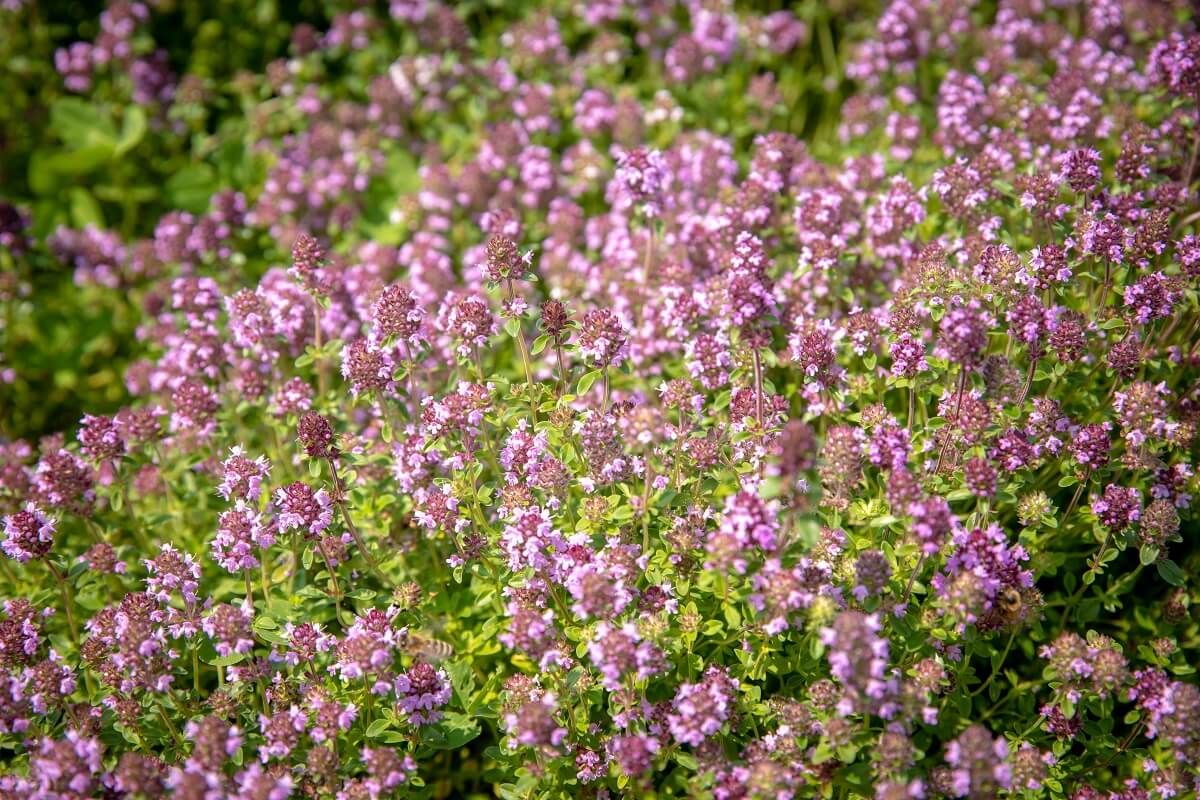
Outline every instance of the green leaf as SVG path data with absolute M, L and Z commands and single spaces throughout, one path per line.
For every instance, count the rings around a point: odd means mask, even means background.
M 1157 569 L 1161 578 L 1168 583 L 1174 586 L 1183 586 L 1186 580 L 1186 575 L 1180 567 L 1175 562 L 1170 559 L 1165 559 L 1157 563 Z
M 725 619 L 731 629 L 736 628 L 741 624 L 741 617 L 736 607 L 731 603 L 725 605 L 723 610 Z
M 70 148 L 77 149 L 99 144 L 107 145 L 110 150 L 115 147 L 117 136 L 111 117 L 101 112 L 99 108 L 80 98 L 72 97 L 64 97 L 54 102 L 50 110 L 50 127 Z
M 374 721 L 367 729 L 366 734 L 368 738 L 377 738 L 387 730 L 389 725 L 389 720 L 382 718 Z
M 119 157 L 135 147 L 143 138 L 147 129 L 147 118 L 141 106 L 132 105 L 125 108 L 120 136 L 115 145 L 114 155 Z
M 458 712 L 447 712 L 442 721 L 438 724 L 436 729 L 443 737 L 441 742 L 429 742 L 435 749 L 456 749 L 461 747 L 479 736 L 481 732 L 479 725 L 473 718 Z
M 546 348 L 551 338 L 548 334 L 541 334 L 534 340 L 530 351 L 532 355 L 538 355 Z
M 511 337 L 515 338 L 520 333 L 520 319 L 515 317 L 506 320 L 504 327 L 505 332 Z
M 457 660 L 445 664 L 445 668 L 450 678 L 452 687 L 460 702 L 465 705 L 467 701 L 471 696 L 475 687 L 474 673 L 469 663 L 464 660 Z
M 215 172 L 209 165 L 201 163 L 186 167 L 172 175 L 167 181 L 164 188 L 169 203 L 177 208 L 194 213 L 203 213 L 207 208 L 209 199 L 217 188 Z
M 86 174 L 109 162 L 113 154 L 113 145 L 109 143 L 97 143 L 68 152 L 40 151 L 34 152 L 30 159 L 28 174 L 30 185 L 34 192 L 41 195 L 53 193 L 67 179 Z
M 104 216 L 99 204 L 87 189 L 79 186 L 71 187 L 69 195 L 71 216 L 74 226 L 81 229 L 91 225 L 102 229 L 105 225 Z
M 582 395 L 587 393 L 601 375 L 601 370 L 596 369 L 584 374 L 579 380 L 576 391 L 576 395 Z
M 1157 546 L 1149 544 L 1142 544 L 1139 550 L 1139 558 L 1142 565 L 1149 565 L 1155 562 L 1158 558 L 1160 554 L 1160 550 Z
M 228 667 L 239 663 L 247 658 L 247 654 L 243 653 L 233 653 L 228 656 L 220 657 L 216 657 L 212 659 L 205 659 L 205 663 L 215 666 Z

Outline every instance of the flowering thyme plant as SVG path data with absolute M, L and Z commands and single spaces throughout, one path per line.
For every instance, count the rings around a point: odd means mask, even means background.
M 0 796 L 43 798 L 695 797 L 700 798 L 1184 798 L 1200 791 L 1200 646 L 1195 458 L 1200 454 L 1200 40 L 1189 3 L 1161 0 L 840 3 L 769 12 L 725 0 L 515 3 L 255 4 L 257 17 L 226 3 L 210 16 L 166 2 L 110 0 L 97 20 L 66 23 L 29 0 L 0 2 L 13 108 L 29 116 L 0 149 L 0 294 L 6 302 L 0 380 Z

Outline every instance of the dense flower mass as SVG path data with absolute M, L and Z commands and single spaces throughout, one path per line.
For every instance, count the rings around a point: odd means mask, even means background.
M 798 3 L 673 0 L 173 3 L 157 0 L 62 3 L 0 0 L 0 302 L 0 797 L 381 800 L 388 798 L 771 798 L 1164 800 L 1200 794 L 1197 460 L 1200 441 L 1200 17 L 1186 0 L 850 0 Z

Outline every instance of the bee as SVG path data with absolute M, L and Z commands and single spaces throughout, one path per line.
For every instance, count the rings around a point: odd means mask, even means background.
M 1008 586 L 1002 589 L 997 596 L 995 607 L 996 614 L 1004 625 L 1015 624 L 1023 619 L 1026 607 L 1024 599 L 1020 591 L 1016 587 Z
M 418 659 L 431 663 L 438 663 L 448 659 L 454 655 L 454 649 L 452 645 L 439 639 L 410 631 L 406 631 L 403 639 L 402 648 L 404 652 Z

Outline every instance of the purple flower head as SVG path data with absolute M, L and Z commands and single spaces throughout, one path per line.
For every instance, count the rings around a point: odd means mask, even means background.
M 763 626 L 765 632 L 771 635 L 777 635 L 799 623 L 793 619 L 794 612 L 809 608 L 818 597 L 836 595 L 832 580 L 832 565 L 823 557 L 813 557 L 803 557 L 795 566 L 784 568 L 777 557 L 767 558 L 752 580 L 754 591 L 747 599 L 759 617 L 766 620 Z M 732 566 L 736 572 L 744 563 L 734 558 Z M 711 561 L 705 567 L 711 567 Z
M 407 671 L 398 675 L 392 685 L 397 697 L 397 709 L 405 715 L 410 723 L 417 726 L 432 724 L 441 718 L 440 708 L 447 704 L 451 696 L 451 686 L 446 672 L 423 662 L 417 662 Z
M 1070 151 L 1063 155 L 1060 162 L 1061 180 L 1065 182 L 1077 193 L 1087 193 L 1099 184 L 1102 178 L 1100 153 L 1092 148 L 1081 148 Z
M 987 458 L 978 456 L 967 460 L 964 464 L 964 482 L 967 488 L 979 498 L 991 498 L 996 494 L 997 473 Z
M 395 363 L 390 352 L 372 344 L 367 338 L 359 338 L 344 346 L 342 352 L 342 375 L 350 383 L 352 394 L 357 395 L 390 391 L 394 386 L 393 374 L 395 370 Z
M 336 645 L 336 639 L 324 633 L 318 623 L 305 622 L 298 625 L 288 622 L 284 628 L 284 634 L 287 640 L 286 650 L 282 659 L 291 666 L 312 661 L 320 653 L 329 651 Z
M 236 653 L 242 654 L 249 653 L 254 645 L 252 630 L 253 612 L 246 603 L 238 606 L 227 603 L 222 603 L 213 607 L 204 618 L 200 627 L 211 640 L 219 656 L 226 657 Z
M 276 391 L 272 397 L 271 406 L 272 413 L 279 417 L 284 417 L 288 415 L 297 415 L 312 408 L 313 391 L 311 387 L 303 378 L 295 377 L 282 384 Z
M 277 522 L 280 531 L 299 530 L 312 537 L 319 535 L 331 524 L 333 516 L 333 502 L 324 489 L 314 491 L 311 486 L 301 481 L 297 481 L 277 490 L 275 500 L 278 509 Z
M 892 360 L 891 375 L 898 377 L 911 377 L 928 370 L 929 366 L 925 359 L 925 344 L 906 331 L 896 338 L 889 349 Z
M 532 252 L 521 253 L 516 242 L 511 237 L 497 233 L 489 238 L 485 247 L 486 259 L 484 271 L 488 281 L 495 283 L 506 281 L 523 279 L 529 271 L 532 260 Z
M 260 714 L 258 718 L 260 731 L 264 739 L 264 746 L 259 749 L 260 757 L 264 763 L 271 759 L 287 759 L 300 741 L 300 737 L 307 727 L 307 717 L 296 705 L 290 708 L 276 712 L 268 716 Z
M 507 557 L 509 569 L 515 572 L 530 566 L 536 571 L 546 570 L 551 564 L 550 555 L 552 550 L 560 549 L 565 543 L 561 535 L 555 528 L 548 512 L 540 507 L 515 509 L 511 519 L 505 526 L 501 534 L 500 545 Z
M 252 460 L 248 458 L 244 449 L 239 445 L 231 448 L 230 455 L 222 464 L 222 480 L 217 490 L 224 500 L 244 500 L 250 503 L 256 503 L 260 499 L 262 482 L 270 472 L 270 461 L 263 455 Z
M 335 441 L 335 436 L 328 418 L 313 411 L 306 411 L 299 419 L 297 425 L 297 439 L 308 458 L 325 459 L 332 459 L 337 457 L 338 451 Z
M 256 568 L 260 564 L 255 551 L 269 547 L 275 542 L 274 530 L 263 519 L 261 514 L 240 498 L 233 509 L 222 512 L 218 518 L 218 529 L 212 545 L 213 558 L 222 568 L 231 573 L 235 573 Z
M 1175 306 L 1182 297 L 1183 283 L 1177 278 L 1170 277 L 1161 272 L 1152 272 L 1139 278 L 1136 283 L 1128 285 L 1124 288 L 1124 304 L 1129 314 L 1138 325 L 1145 325 L 1156 319 L 1170 318 L 1175 312 Z
M 146 559 L 144 563 L 149 573 L 146 582 L 146 592 L 164 605 L 170 603 L 173 595 L 177 592 L 184 603 L 190 605 L 196 603 L 201 573 L 200 566 L 191 555 L 180 551 L 167 542 L 161 546 L 159 554 L 153 559 Z
M 1185 36 L 1177 32 L 1173 32 L 1155 46 L 1150 56 L 1151 75 L 1167 90 L 1182 97 L 1194 99 L 1200 97 L 1200 36 L 1195 35 Z
M 909 503 L 905 510 L 912 519 L 911 532 L 920 544 L 924 553 L 931 555 L 938 551 L 949 534 L 960 527 L 945 499 L 939 496 L 933 496 Z
M 623 681 L 627 676 L 643 679 L 663 671 L 665 664 L 662 653 L 654 644 L 644 641 L 634 625 L 629 623 L 618 627 L 604 621 L 597 626 L 595 635 L 587 648 L 589 656 L 602 675 L 602 684 L 611 691 L 617 691 L 623 688 Z
M 906 467 L 910 449 L 910 439 L 908 431 L 893 421 L 889 420 L 875 428 L 868 449 L 868 457 L 872 464 L 886 470 L 902 469 Z
M 410 776 L 416 773 L 417 765 L 414 759 L 408 754 L 401 755 L 396 749 L 385 747 L 376 748 L 364 747 L 362 751 L 362 761 L 367 770 L 369 777 L 366 782 L 367 789 L 370 796 L 384 797 L 409 780 Z
M 577 341 L 580 353 L 592 368 L 603 368 L 620 365 L 627 353 L 628 332 L 614 313 L 607 309 L 595 309 L 586 313 L 581 323 Z
M 172 408 L 169 423 L 170 432 L 202 437 L 212 432 L 215 428 L 215 416 L 220 407 L 220 399 L 213 389 L 198 379 L 188 378 L 181 382 L 171 394 Z
M 624 774 L 634 777 L 644 774 L 652 768 L 654 756 L 662 747 L 659 739 L 649 735 L 636 733 L 615 736 L 608 743 L 608 755 Z
M 1069 447 L 1072 456 L 1079 465 L 1089 472 L 1095 471 L 1103 467 L 1107 464 L 1111 443 L 1108 432 L 1112 426 L 1109 422 L 1088 424 L 1080 427 L 1070 442 Z
M 292 249 L 292 266 L 288 269 L 289 274 L 309 292 L 318 295 L 326 294 L 329 288 L 321 275 L 327 258 L 325 249 L 315 238 L 306 233 L 301 233 L 296 239 Z
M 649 218 L 658 217 L 663 211 L 669 194 L 670 176 L 664 157 L 659 151 L 640 146 L 617 155 L 617 168 L 609 190 L 609 195 L 614 207 L 622 210 L 634 208 Z
M 719 532 L 730 537 L 741 546 L 746 548 L 755 546 L 768 553 L 774 552 L 778 545 L 778 510 L 775 503 L 763 500 L 756 494 L 744 489 L 726 498 L 721 518 Z
M 419 306 L 413 293 L 403 286 L 392 284 L 385 288 L 371 308 L 371 317 L 373 324 L 372 334 L 380 341 L 392 340 L 410 342 L 418 338 L 422 329 L 425 313 Z
M 506 647 L 521 651 L 537 662 L 542 670 L 560 661 L 559 640 L 557 628 L 554 622 L 554 612 L 549 609 L 537 609 L 510 602 L 508 611 L 511 618 L 506 632 L 499 635 L 498 639 Z
M 990 732 L 982 725 L 972 724 L 946 747 L 945 757 L 948 764 L 953 768 L 951 774 L 951 786 L 955 797 L 964 797 L 974 800 L 995 797 L 999 791 L 1011 787 L 1011 769 L 1008 762 L 1009 752 L 1005 738 L 993 738 Z
M 288 774 L 264 768 L 261 764 L 254 763 L 234 775 L 234 790 L 229 795 L 230 800 L 286 800 L 291 796 L 294 786 L 293 778 Z
M 1129 677 L 1126 660 L 1113 641 L 1105 636 L 1089 636 L 1088 640 L 1072 632 L 1063 632 L 1054 641 L 1040 649 L 1039 655 L 1048 661 L 1050 670 L 1061 686 L 1060 690 L 1071 702 L 1078 702 L 1085 694 L 1094 694 L 1102 698 L 1123 693 Z
M 32 750 L 29 759 L 29 777 L 19 793 L 38 798 L 90 797 L 100 794 L 100 778 L 103 772 L 102 760 L 102 747 L 98 739 L 87 737 L 72 729 L 68 729 L 63 739 L 42 738 Z
M 79 514 L 88 514 L 95 499 L 93 469 L 73 454 L 61 448 L 44 455 L 38 462 L 33 479 L 33 495 L 39 505 L 50 509 Z
M 855 575 L 857 583 L 853 590 L 853 595 L 862 603 L 866 598 L 880 594 L 887 587 L 892 575 L 892 569 L 884 553 L 879 550 L 866 550 L 859 553 L 855 563 Z
M 56 521 L 49 517 L 33 502 L 28 502 L 23 509 L 4 517 L 4 538 L 0 546 L 8 557 L 21 562 L 42 558 L 49 554 L 53 545 Z
M 843 687 L 843 695 L 838 704 L 839 713 L 846 715 L 857 713 L 876 713 L 888 719 L 897 711 L 893 699 L 898 691 L 898 679 L 894 670 L 889 669 L 888 663 L 890 650 L 888 640 L 880 635 L 881 626 L 877 615 L 867 615 L 857 611 L 843 611 L 835 618 L 832 626 L 820 630 L 821 640 L 828 648 L 827 655 L 832 675 Z
M 475 349 L 486 345 L 490 337 L 496 330 L 495 319 L 486 301 L 478 297 L 464 295 L 447 303 L 443 308 L 443 312 L 439 317 L 439 325 L 451 333 L 458 343 L 456 351 L 460 357 L 471 357 Z
M 113 417 L 88 415 L 84 414 L 78 436 L 81 451 L 95 462 L 109 461 L 118 459 L 125 453 L 126 445 L 119 428 Z
M 393 624 L 394 610 L 384 611 L 377 609 L 371 609 L 359 616 L 336 646 L 337 659 L 333 669 L 343 680 L 368 679 L 372 693 L 382 695 L 393 689 L 392 667 L 400 644 L 401 633 Z
M 1091 505 L 1093 513 L 1104 527 L 1115 533 L 1121 532 L 1139 519 L 1142 506 L 1140 492 L 1135 488 L 1108 484 L 1101 496 L 1094 497 Z
M 992 525 L 985 529 L 957 530 L 952 537 L 954 548 L 947 561 L 943 572 L 934 578 L 934 586 L 943 602 L 952 610 L 961 630 L 969 623 L 984 631 L 1005 625 L 1005 619 L 1000 612 L 998 600 L 1003 592 L 1019 592 L 1033 586 L 1033 573 L 1021 566 L 1029 557 L 1021 545 L 1011 545 L 1000 526 Z M 969 595 L 964 597 L 962 589 L 965 584 L 971 588 Z
M 981 363 L 987 346 L 988 332 L 992 324 L 991 320 L 986 311 L 974 302 L 965 305 L 957 304 L 947 311 L 940 324 L 940 333 L 936 350 L 938 355 L 969 370 Z
M 538 690 L 514 711 L 507 714 L 504 719 L 504 726 L 509 736 L 509 746 L 513 748 L 524 746 L 539 748 L 558 748 L 567 737 L 567 730 L 559 724 L 555 717 L 558 708 L 556 694 Z
M 1006 317 L 1009 327 L 1010 335 L 1027 346 L 1032 354 L 1036 355 L 1042 352 L 1045 340 L 1054 323 L 1055 314 L 1053 309 L 1046 308 L 1042 301 L 1034 294 L 1027 294 L 1015 301 L 1008 310 Z
M 669 730 L 677 742 L 697 747 L 707 738 L 718 732 L 735 708 L 739 682 L 729 676 L 723 668 L 711 665 L 706 671 L 701 682 L 695 684 L 687 683 L 680 686 L 672 704 L 672 710 L 667 717 Z

